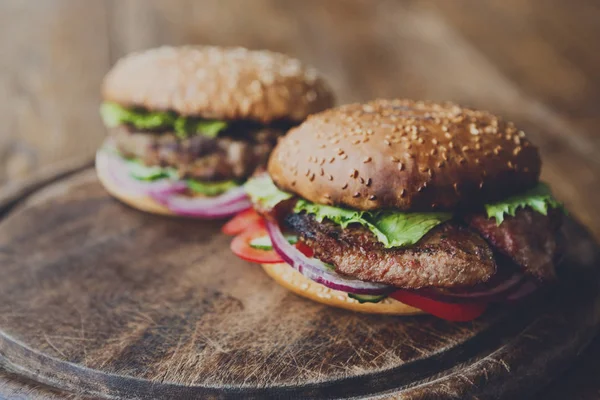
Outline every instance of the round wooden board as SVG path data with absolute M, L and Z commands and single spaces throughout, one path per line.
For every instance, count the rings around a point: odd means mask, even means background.
M 394 395 L 405 399 L 486 398 L 510 398 L 531 394 L 568 366 L 593 337 L 600 322 L 600 300 L 597 271 L 600 258 L 597 246 L 583 228 L 570 219 L 564 228 L 571 247 L 562 268 L 562 285 L 545 296 L 516 307 L 495 307 L 477 322 L 453 324 L 427 316 L 397 317 L 366 315 L 330 308 L 305 300 L 274 284 L 260 267 L 240 261 L 228 251 L 229 238 L 219 234 L 220 223 L 184 220 L 143 214 L 110 198 L 98 183 L 92 168 L 55 182 L 20 202 L 0 222 L 0 363 L 12 372 L 67 391 L 114 399 L 261 398 L 330 398 Z

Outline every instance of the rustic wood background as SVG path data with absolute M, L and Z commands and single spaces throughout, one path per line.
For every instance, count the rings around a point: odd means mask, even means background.
M 600 134 L 595 126 L 600 124 L 600 58 L 597 44 L 600 37 L 600 3 L 587 0 L 438 0 L 410 1 L 388 0 L 130 0 L 84 1 L 76 0 L 0 0 L 0 146 L 0 185 L 16 185 L 19 180 L 65 159 L 90 157 L 105 135 L 97 111 L 100 100 L 98 89 L 103 75 L 117 58 L 128 52 L 161 44 L 201 43 L 265 48 L 289 53 L 319 68 L 332 84 L 340 103 L 383 97 L 408 97 L 444 100 L 449 99 L 502 114 L 520 124 L 540 147 L 545 161 L 543 175 L 570 210 L 600 239 L 600 156 Z M 582 398 L 598 398 L 600 385 L 595 382 L 600 369 L 600 343 L 595 344 L 578 367 L 548 391 L 542 398 L 571 398 L 576 391 Z M 37 389 L 10 376 L 0 377 L 0 396 L 26 398 Z

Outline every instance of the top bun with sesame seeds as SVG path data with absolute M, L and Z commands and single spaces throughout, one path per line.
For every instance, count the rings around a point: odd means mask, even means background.
M 511 122 L 507 122 L 487 112 L 466 108 L 450 103 L 418 102 L 407 100 L 377 100 L 364 104 L 350 104 L 316 114 L 288 133 L 279 143 L 270 157 L 268 170 L 274 182 L 283 190 L 294 193 L 313 202 L 342 206 L 360 210 L 395 209 L 405 211 L 451 210 L 463 207 L 479 206 L 523 191 L 536 185 L 539 178 L 541 163 L 538 151 Z
M 243 119 L 266 123 L 279 120 L 300 122 L 310 114 L 333 106 L 333 97 L 329 89 L 314 69 L 303 65 L 298 60 L 282 54 L 266 51 L 255 51 L 242 48 L 227 48 L 203 46 L 164 47 L 131 54 L 120 60 L 105 78 L 102 91 L 105 101 L 117 103 L 125 107 L 137 107 L 155 111 L 174 111 L 180 115 L 225 120 Z

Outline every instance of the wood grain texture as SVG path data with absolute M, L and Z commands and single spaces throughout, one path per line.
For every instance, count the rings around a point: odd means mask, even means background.
M 404 96 L 418 98 L 451 99 L 504 114 L 523 126 L 542 149 L 545 177 L 569 208 L 600 239 L 600 213 L 596 210 L 600 200 L 599 134 L 599 55 L 594 45 L 599 38 L 598 3 L 591 1 L 525 0 L 455 1 L 435 0 L 415 1 L 309 0 L 300 2 L 269 0 L 246 2 L 235 0 L 108 0 L 85 4 L 77 0 L 44 0 L 33 4 L 16 0 L 0 1 L 0 116 L 4 122 L 0 131 L 0 182 L 13 182 L 58 160 L 92 153 L 104 134 L 97 115 L 98 87 L 103 75 L 116 58 L 132 50 L 164 44 L 202 43 L 266 48 L 290 53 L 322 69 L 332 83 L 341 103 L 378 97 Z M 582 392 L 582 398 L 597 398 L 598 345 L 592 347 L 581 367 L 569 375 L 562 387 L 555 384 L 544 398 L 565 398 L 559 394 Z M 8 396 L 2 390 L 4 381 L 0 376 L 0 395 Z
M 483 318 L 472 323 L 452 324 L 429 316 L 399 317 L 364 315 L 327 307 L 296 296 L 275 284 L 259 269 L 234 257 L 228 249 L 228 237 L 218 234 L 219 222 L 199 222 L 146 215 L 118 203 L 105 192 L 90 169 L 47 186 L 18 204 L 0 223 L 0 264 L 4 270 L 0 288 L 0 362 L 10 371 L 71 392 L 114 398 L 263 398 L 323 398 L 394 394 L 406 399 L 494 398 L 498 394 L 509 397 L 531 393 L 564 369 L 592 338 L 600 322 L 599 249 L 581 227 L 569 221 L 566 228 L 570 251 L 564 264 L 562 286 L 549 295 L 517 307 L 495 307 Z

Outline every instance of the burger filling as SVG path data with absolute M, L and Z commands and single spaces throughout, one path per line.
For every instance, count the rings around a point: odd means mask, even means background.
M 265 165 L 269 155 L 279 136 L 285 133 L 292 124 L 286 123 L 278 123 L 267 126 L 248 121 L 223 121 L 179 116 L 171 112 L 154 112 L 138 109 L 128 109 L 114 103 L 104 103 L 101 108 L 101 114 L 117 151 L 124 157 L 131 161 L 131 173 L 135 178 L 149 180 L 170 177 L 189 180 L 191 190 L 208 195 L 218 194 L 243 181 L 257 169 Z
M 540 281 L 555 280 L 555 266 L 558 250 L 558 233 L 561 221 L 560 205 L 552 196 L 547 186 L 542 184 L 518 196 L 514 196 L 501 202 L 486 205 L 482 211 L 474 213 L 408 213 L 388 211 L 364 212 L 312 203 L 280 191 L 266 175 L 249 180 L 246 189 L 257 209 L 266 214 L 276 206 L 293 203 L 284 214 L 280 225 L 298 236 L 299 241 L 311 249 L 314 257 L 332 266 L 337 272 L 363 281 L 382 283 L 405 289 L 434 288 L 438 289 L 467 290 L 490 281 L 495 276 L 505 276 L 507 272 L 517 270 Z

